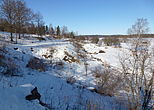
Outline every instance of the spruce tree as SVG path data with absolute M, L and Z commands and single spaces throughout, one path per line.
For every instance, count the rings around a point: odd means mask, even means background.
M 56 32 L 57 36 L 60 36 L 60 28 L 61 27 L 57 26 L 57 34 Z

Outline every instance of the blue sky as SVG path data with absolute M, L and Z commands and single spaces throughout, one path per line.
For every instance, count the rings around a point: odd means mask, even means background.
M 61 26 L 65 25 L 68 26 L 68 29 L 73 31 L 77 31 L 79 35 L 80 34 L 127 34 L 127 29 L 133 24 L 134 24 L 137 18 L 147 18 L 148 20 L 151 33 L 154 33 L 154 0 L 25 0 L 28 6 L 28 7 L 32 8 L 35 12 L 39 12 L 43 15 L 45 23 L 47 24 L 51 24 L 54 26 L 60 25 Z

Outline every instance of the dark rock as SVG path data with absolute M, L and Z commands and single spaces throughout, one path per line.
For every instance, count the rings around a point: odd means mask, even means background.
M 105 51 L 101 50 L 100 49 L 99 53 L 105 53 Z
M 22 51 L 23 54 L 26 54 L 24 53 L 26 52 Z
M 35 96 L 36 99 L 40 100 L 41 96 L 38 91 L 36 86 L 31 92 L 33 96 Z
M 30 100 L 35 100 L 35 97 L 32 95 L 28 95 L 24 98 L 27 100 L 32 101 Z
M 49 105 L 45 103 L 40 100 L 41 96 L 37 89 L 37 87 L 35 87 L 31 92 L 31 94 L 26 96 L 25 99 L 31 101 L 31 100 L 35 100 L 38 99 L 39 100 L 39 104 L 42 106 L 43 106 L 48 109 L 51 110 L 52 109 Z
M 41 96 L 37 89 L 37 87 L 35 87 L 31 92 L 31 94 L 26 96 L 25 99 L 30 101 L 31 100 L 39 99 L 38 100 L 40 101 Z
M 14 50 L 18 50 L 18 48 L 14 48 Z
M 31 50 L 32 51 L 34 51 L 32 47 Z

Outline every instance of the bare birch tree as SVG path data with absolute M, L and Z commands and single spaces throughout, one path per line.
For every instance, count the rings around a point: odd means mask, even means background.
M 147 34 L 149 29 L 147 20 L 142 18 L 143 19 L 138 19 L 136 23 L 128 30 L 129 34 L 136 36 L 137 37 L 132 39 L 130 43 L 131 44 L 130 47 L 131 47 L 129 52 L 125 52 L 123 56 L 120 59 L 122 70 L 122 72 L 124 76 L 124 78 L 127 84 L 127 89 L 128 93 L 131 93 L 128 96 L 129 106 L 131 110 L 151 110 L 153 106 L 152 105 L 152 101 L 154 90 L 154 66 L 153 68 L 154 62 L 154 50 L 149 47 L 150 45 L 150 43 L 144 39 L 142 37 L 143 34 Z
M 34 16 L 37 27 L 37 32 L 38 36 L 42 36 L 43 34 L 43 29 L 44 31 L 43 26 L 44 26 L 43 17 L 41 14 L 41 12 L 40 14 L 39 12 L 34 15 Z
M 33 13 L 32 13 L 31 9 L 27 8 L 26 3 L 25 2 L 21 0 L 17 0 L 16 3 L 15 13 L 16 17 L 16 27 L 19 34 L 19 40 L 21 38 L 21 34 L 23 29 L 25 26 L 27 22 L 31 21 L 33 17 Z
M 8 28 L 6 29 L 10 31 L 11 38 L 11 41 L 13 41 L 13 37 L 12 33 L 14 32 L 15 16 L 15 11 L 16 1 L 14 0 L 2 0 L 0 7 L 1 11 L 0 9 L 2 17 L 8 22 L 8 27 L 7 25 Z

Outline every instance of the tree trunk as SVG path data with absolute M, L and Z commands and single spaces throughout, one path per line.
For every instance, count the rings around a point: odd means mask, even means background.
M 19 39 L 21 39 L 21 34 L 19 29 Z
M 11 43 L 13 41 L 13 37 L 12 32 L 10 32 L 11 38 Z
M 17 32 L 16 34 L 16 45 L 17 43 Z
M 18 26 L 19 24 L 18 31 L 19 37 L 17 38 L 21 39 L 21 24 L 19 22 Z

